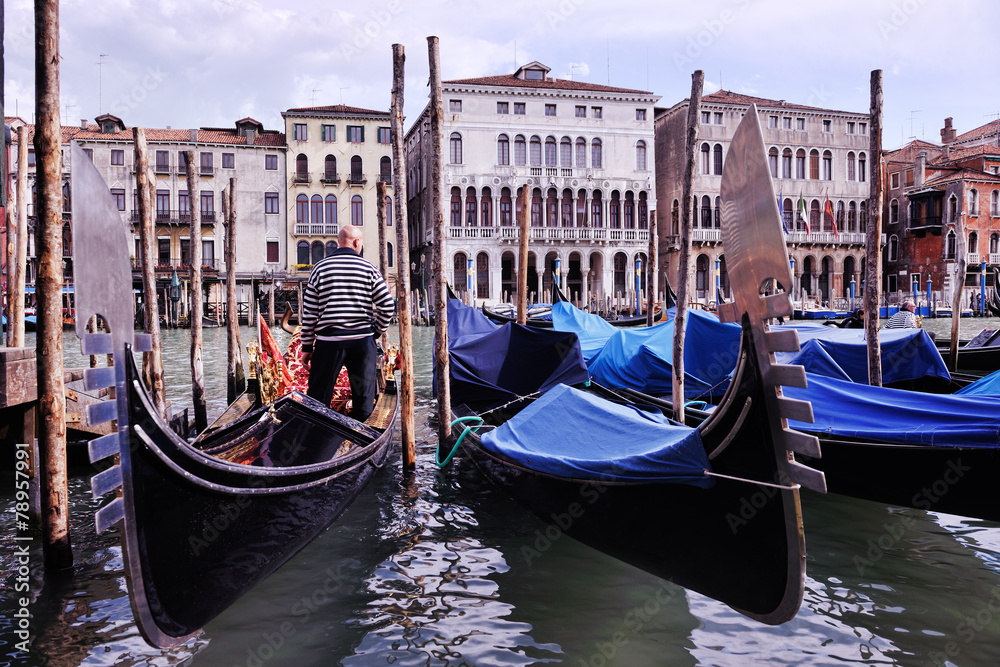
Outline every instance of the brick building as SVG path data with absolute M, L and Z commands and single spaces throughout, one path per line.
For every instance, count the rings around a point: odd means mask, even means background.
M 852 279 L 859 295 L 865 254 L 866 204 L 869 197 L 869 114 L 832 110 L 749 96 L 724 90 L 703 96 L 696 156 L 697 165 L 693 188 L 692 283 L 688 285 L 692 299 L 706 304 L 716 301 L 714 276 L 717 265 L 723 294 L 729 291 L 720 232 L 720 188 L 723 165 L 733 133 L 752 102 L 757 106 L 775 192 L 786 228 L 789 254 L 794 262 L 793 300 L 847 307 Z M 660 240 L 660 265 L 675 286 L 688 102 L 687 98 L 668 109 L 656 110 L 656 197 L 660 204 L 657 221 Z

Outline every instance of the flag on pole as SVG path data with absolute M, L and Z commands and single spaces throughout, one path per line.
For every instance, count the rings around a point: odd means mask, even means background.
M 787 227 L 783 212 L 783 195 L 780 191 L 777 202 L 779 214 L 782 224 L 783 231 L 786 235 L 790 232 Z
M 825 215 L 828 215 L 829 217 L 835 239 L 838 237 L 838 232 L 836 226 L 832 204 L 827 193 L 826 198 L 826 202 L 824 210 Z
M 798 203 L 798 214 L 800 218 L 803 222 L 805 227 L 806 235 L 808 236 L 810 232 L 809 228 L 809 224 L 805 201 L 800 190 L 800 197 Z

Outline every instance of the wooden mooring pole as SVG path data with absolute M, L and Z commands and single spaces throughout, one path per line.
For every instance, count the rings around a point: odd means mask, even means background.
M 650 212 L 648 257 L 646 271 L 646 325 L 651 327 L 654 323 L 654 311 L 656 299 L 658 280 L 658 230 L 656 220 L 656 210 Z
M 393 82 L 390 111 L 390 127 L 393 157 L 393 186 L 396 202 L 394 213 L 396 229 L 397 264 L 397 310 L 399 321 L 399 335 L 401 356 L 400 393 L 402 456 L 404 470 L 415 469 L 414 393 L 412 323 L 408 300 L 410 296 L 410 277 L 406 251 L 409 247 L 407 223 L 407 190 L 405 178 L 405 155 L 403 122 L 405 53 L 403 44 L 394 44 L 392 48 L 393 54 Z
M 517 297 L 517 324 L 526 325 L 528 300 L 527 279 L 529 247 L 530 239 L 530 216 L 529 212 L 530 188 L 526 182 L 522 187 L 517 200 L 517 218 L 519 229 L 519 247 Z
M 431 135 L 431 219 L 434 225 L 433 269 L 434 277 L 432 282 L 436 296 L 435 329 L 435 366 L 437 377 L 437 412 L 439 441 L 444 442 L 449 439 L 451 418 L 450 405 L 449 349 L 447 322 L 447 285 L 445 244 L 446 240 L 445 222 L 442 207 L 444 183 L 442 166 L 443 128 L 442 87 L 439 65 L 439 41 L 436 36 L 427 37 L 428 44 L 430 77 Z
M 879 317 L 881 272 L 881 242 L 883 197 L 882 134 L 882 109 L 883 97 L 882 70 L 874 70 L 871 74 L 870 147 L 870 172 L 871 196 L 868 201 L 869 208 L 868 225 L 866 232 L 866 271 L 864 295 L 866 339 L 867 343 L 869 383 L 872 386 L 882 386 L 882 373 L 879 334 Z
M 386 221 L 386 185 L 380 176 L 376 184 L 376 208 L 378 232 L 378 266 L 379 272 L 383 279 L 388 284 L 389 279 L 387 260 L 385 227 Z M 386 333 L 383 331 L 382 340 L 383 348 L 387 342 Z
M 950 347 L 948 363 L 950 371 L 958 371 L 959 328 L 963 303 L 963 289 L 967 268 L 967 261 L 964 220 L 966 215 L 962 212 L 956 222 L 956 250 L 957 258 L 953 283 L 955 288 L 952 297 L 952 323 L 950 339 Z
M 236 291 L 236 279 L 237 179 L 232 177 L 223 198 L 226 210 L 224 217 L 226 228 L 225 253 L 226 275 L 226 313 L 227 335 L 227 399 L 230 404 L 246 389 L 245 373 L 242 360 L 242 349 L 238 324 L 238 309 Z
M 36 119 L 34 145 L 36 158 L 38 273 L 36 281 L 37 299 L 37 367 L 39 448 L 42 460 L 41 488 L 44 562 L 50 571 L 69 569 L 73 562 L 68 519 L 68 489 L 63 362 L 62 315 L 62 197 L 59 56 L 59 0 L 36 0 L 35 8 Z
M 190 286 L 188 317 L 191 328 L 191 361 L 195 430 L 199 434 L 207 428 L 207 414 L 203 364 L 202 317 L 202 257 L 200 208 L 194 201 L 195 185 L 194 160 L 195 152 L 189 149 L 186 153 L 186 181 L 191 203 L 190 242 L 191 281 Z
M 18 161 L 16 177 L 16 210 L 15 223 L 16 221 L 14 252 L 11 258 L 11 268 L 8 292 L 9 298 L 8 329 L 10 333 L 9 339 L 11 347 L 23 347 L 25 343 L 25 279 L 26 273 L 28 229 L 27 224 L 28 189 L 27 184 L 28 161 L 27 129 L 24 125 L 17 129 L 18 143 Z
M 704 80 L 703 70 L 696 70 L 692 76 L 692 85 L 688 111 L 685 148 L 685 164 L 682 186 L 680 233 L 678 260 L 677 287 L 677 299 L 673 347 L 672 407 L 675 419 L 683 425 L 685 419 L 684 410 L 685 401 L 684 386 L 684 341 L 686 329 L 686 312 L 688 300 L 688 287 L 690 280 L 690 259 L 692 244 L 692 187 L 695 170 L 695 148 L 698 138 L 700 106 Z
M 161 353 L 161 338 L 158 314 L 159 310 L 155 271 L 154 244 L 155 234 L 152 205 L 152 180 L 149 174 L 148 151 L 143 128 L 135 127 L 133 131 L 139 223 L 142 280 L 143 286 L 143 322 L 145 332 L 151 336 L 153 350 L 143 353 L 143 377 L 151 393 L 155 408 L 162 418 L 167 419 L 166 406 L 164 372 Z

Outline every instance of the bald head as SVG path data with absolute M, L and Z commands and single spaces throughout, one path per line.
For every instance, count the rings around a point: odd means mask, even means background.
M 352 225 L 346 225 L 340 229 L 338 236 L 339 247 L 349 247 L 359 253 L 362 245 L 363 232 L 360 227 Z

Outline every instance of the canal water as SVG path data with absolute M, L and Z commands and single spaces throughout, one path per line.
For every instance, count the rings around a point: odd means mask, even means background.
M 745 618 L 719 603 L 670 584 L 577 543 L 528 514 L 459 457 L 443 472 L 434 465 L 435 434 L 426 422 L 433 410 L 430 385 L 432 328 L 416 328 L 418 466 L 415 475 L 403 478 L 398 452 L 343 517 L 282 568 L 184 645 L 166 652 L 150 648 L 141 638 L 132 617 L 116 530 L 96 536 L 92 512 L 106 501 L 90 498 L 88 470 L 74 471 L 69 486 L 75 563 L 72 578 L 41 583 L 39 552 L 31 552 L 32 574 L 28 583 L 33 639 L 29 657 L 13 651 L 18 567 L 13 540 L 5 539 L 0 554 L 0 665 L 211 665 L 247 667 L 333 665 L 499 665 L 564 664 L 572 666 L 806 664 L 988 665 L 1000 663 L 1000 524 L 804 491 L 803 510 L 809 556 L 804 601 L 795 619 L 775 628 Z M 187 331 L 164 331 L 164 351 L 170 397 L 175 405 L 190 405 Z M 225 332 L 206 329 L 205 360 L 210 417 L 224 409 Z M 5 538 L 14 535 L 13 476 L 3 473 L 0 500 Z M 1000 325 L 998 320 L 962 320 L 962 337 Z M 946 336 L 951 321 L 925 320 L 926 327 Z M 629 511 L 684 512 L 685 508 L 635 508 Z M 67 350 L 67 366 L 84 364 L 74 350 Z

